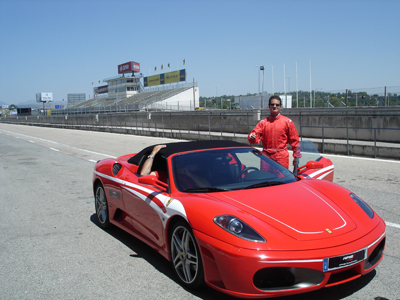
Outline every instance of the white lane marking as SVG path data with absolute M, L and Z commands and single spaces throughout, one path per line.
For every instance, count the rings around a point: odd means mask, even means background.
M 31 143 L 36 143 L 33 141 L 28 141 Z
M 321 153 L 320 152 L 321 156 L 328 157 L 333 157 L 346 158 L 362 160 L 372 161 L 381 162 L 398 163 L 400 163 L 400 160 L 389 160 L 373 158 L 360 157 L 348 156 L 341 155 L 329 154 Z
M 58 145 L 85 152 L 93 154 L 101 155 L 106 157 L 115 158 L 117 157 L 110 155 L 96 152 L 71 146 L 53 141 L 40 138 L 26 135 L 9 131 L 4 130 L 0 129 L 0 130 L 14 134 L 20 135 L 25 137 L 42 141 Z M 20 137 L 15 137 L 18 138 Z
M 387 226 L 398 228 L 400 229 L 400 224 L 393 223 L 389 222 L 385 222 Z
M 50 148 L 51 150 L 59 152 L 61 150 L 54 148 Z

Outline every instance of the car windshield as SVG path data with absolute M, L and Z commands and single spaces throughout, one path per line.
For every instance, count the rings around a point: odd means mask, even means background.
M 290 171 L 279 164 L 273 161 L 256 149 L 255 148 L 228 148 L 215 150 L 199 151 L 175 155 L 172 159 L 172 164 L 174 181 L 178 189 L 185 192 L 212 192 L 236 190 L 266 187 L 295 182 L 296 178 Z

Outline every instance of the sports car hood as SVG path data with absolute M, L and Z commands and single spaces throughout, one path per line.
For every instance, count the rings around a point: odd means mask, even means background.
M 233 193 L 221 193 L 219 199 L 228 202 L 236 207 L 253 215 L 264 222 L 297 240 L 302 241 L 309 241 L 318 239 L 329 238 L 332 232 L 335 237 L 349 232 L 353 230 L 357 227 L 353 220 L 336 204 L 322 193 L 308 185 L 301 182 L 277 186 L 244 190 Z

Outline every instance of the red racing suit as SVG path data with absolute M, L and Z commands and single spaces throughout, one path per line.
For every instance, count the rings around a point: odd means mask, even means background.
M 300 150 L 299 135 L 292 120 L 280 114 L 275 117 L 270 116 L 260 121 L 248 136 L 248 141 L 252 144 L 258 144 L 262 139 L 263 153 L 275 161 L 288 168 L 289 166 L 289 154 L 287 148 L 288 143 L 291 145 L 294 159 L 301 157 Z M 256 138 L 253 140 L 250 139 L 250 134 L 256 133 Z

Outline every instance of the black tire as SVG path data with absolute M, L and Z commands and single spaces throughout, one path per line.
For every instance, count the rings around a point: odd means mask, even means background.
M 199 249 L 192 231 L 189 225 L 183 221 L 179 221 L 173 226 L 172 233 L 170 237 L 170 242 L 171 260 L 173 268 L 180 282 L 184 287 L 192 289 L 200 287 L 204 284 L 204 273 L 202 261 Z
M 95 190 L 94 199 L 95 197 L 95 209 L 97 217 L 99 222 L 99 226 L 104 229 L 108 228 L 110 227 L 109 216 L 108 204 L 105 191 L 102 185 L 100 183 L 96 185 Z

